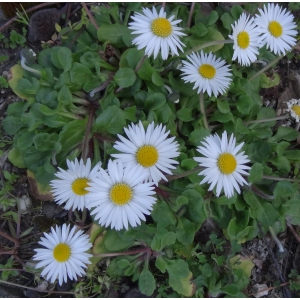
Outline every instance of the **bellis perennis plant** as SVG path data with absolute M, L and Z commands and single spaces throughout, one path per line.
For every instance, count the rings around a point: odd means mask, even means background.
M 248 280 L 234 280 L 242 274 L 234 269 L 222 252 L 222 244 L 229 239 L 230 253 L 240 252 L 240 245 L 257 237 L 260 227 L 274 236 L 285 229 L 283 219 L 294 225 L 300 225 L 297 213 L 300 209 L 299 180 L 299 140 L 300 100 L 292 99 L 273 107 L 265 105 L 270 97 L 277 102 L 276 85 L 284 81 L 283 74 L 295 72 L 295 57 L 289 56 L 290 64 L 279 63 L 279 55 L 286 54 L 297 45 L 297 27 L 292 14 L 281 4 L 269 3 L 257 10 L 258 3 L 225 7 L 215 2 L 213 11 L 207 14 L 199 3 L 146 3 L 110 2 L 110 7 L 82 2 L 81 22 L 77 25 L 69 23 L 62 29 L 56 24 L 59 35 L 57 40 L 42 51 L 21 51 L 20 63 L 7 70 L 7 84 L 22 101 L 10 104 L 1 125 L 6 135 L 1 134 L 0 147 L 4 144 L 3 152 L 14 165 L 27 171 L 32 193 L 37 201 L 54 201 L 62 212 L 55 215 L 56 227 L 45 226 L 45 231 L 32 255 L 45 280 L 61 285 L 73 279 L 75 297 L 107 297 L 112 288 L 119 287 L 121 276 L 137 281 L 142 294 L 152 297 L 158 284 L 178 297 L 214 297 L 222 293 L 243 298 Z M 26 253 L 21 250 L 27 230 L 23 230 L 18 219 L 14 240 L 16 247 L 5 251 L 25 263 Z M 201 241 L 203 222 L 213 220 L 223 236 L 210 235 L 211 244 Z M 9 182 L 9 174 L 5 171 L 0 184 Z M 35 228 L 29 242 L 37 242 Z M 286 104 L 287 113 L 281 114 L 279 108 Z M 11 136 L 11 147 L 2 141 Z M 205 287 L 202 282 L 216 282 Z M 12 216 L 19 216 L 12 207 Z

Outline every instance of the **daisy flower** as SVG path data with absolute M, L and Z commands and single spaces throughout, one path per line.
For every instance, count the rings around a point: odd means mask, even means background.
M 231 76 L 229 66 L 225 66 L 226 62 L 225 60 L 221 60 L 221 58 L 216 59 L 216 56 L 211 53 L 205 54 L 201 50 L 201 54 L 193 52 L 190 56 L 186 57 L 191 61 L 189 62 L 183 61 L 184 67 L 180 69 L 183 73 L 182 78 L 185 82 L 189 82 L 194 83 L 195 81 L 194 89 L 198 88 L 198 94 L 202 91 L 207 92 L 210 97 L 212 93 L 217 97 L 219 93 L 221 94 L 225 93 L 226 88 L 228 88 L 232 79 L 227 76 Z
M 87 189 L 91 192 L 87 196 L 87 206 L 89 209 L 94 208 L 91 213 L 98 222 L 102 226 L 108 227 L 110 224 L 112 229 L 120 230 L 125 227 L 128 231 L 128 221 L 133 228 L 141 224 L 141 220 L 145 221 L 145 215 L 149 215 L 153 205 L 157 199 L 150 195 L 155 194 L 153 184 L 154 183 L 143 183 L 148 175 L 143 168 L 137 165 L 129 165 L 123 169 L 123 163 L 109 160 L 107 172 L 103 169 L 101 169 L 96 178 L 94 178 Z
M 131 33 L 139 35 L 131 42 L 139 47 L 137 47 L 138 50 L 142 49 L 146 47 L 145 54 L 149 56 L 153 54 L 155 59 L 161 50 L 161 55 L 163 60 L 167 60 L 170 48 L 172 55 L 179 55 L 177 48 L 183 51 L 181 45 L 185 46 L 180 40 L 179 36 L 183 36 L 187 35 L 181 32 L 182 28 L 175 25 L 181 22 L 181 20 L 173 20 L 175 16 L 173 15 L 167 19 L 163 7 L 158 14 L 154 6 L 151 10 L 147 8 L 143 8 L 143 14 L 137 13 L 131 18 L 135 21 L 130 23 L 129 24 L 129 29 L 135 30 Z
M 86 166 L 81 158 L 80 162 L 75 158 L 75 163 L 68 160 L 67 161 L 68 170 L 66 171 L 60 168 L 58 169 L 61 170 L 54 175 L 60 179 L 52 180 L 50 184 L 53 189 L 53 194 L 55 197 L 55 201 L 60 205 L 65 203 L 65 209 L 68 210 L 71 208 L 74 210 L 77 208 L 82 211 L 85 206 L 85 197 L 89 192 L 85 188 L 89 186 L 89 183 L 101 166 L 101 162 L 97 163 L 95 167 L 91 171 L 91 161 L 88 157 Z
M 264 6 L 264 10 L 259 9 L 260 15 L 256 15 L 256 23 L 260 30 L 262 34 L 258 41 L 262 48 L 266 43 L 268 48 L 276 54 L 285 54 L 285 52 L 290 50 L 292 46 L 296 45 L 296 40 L 293 36 L 297 35 L 296 24 L 293 20 L 293 15 L 286 11 L 286 9 L 282 10 L 278 5 L 279 4 L 274 5 L 274 3 L 268 3 L 268 7 Z
M 45 267 L 41 274 L 41 276 L 45 277 L 53 283 L 58 278 L 60 286 L 64 281 L 66 284 L 68 276 L 71 280 L 79 276 L 85 275 L 85 270 L 82 268 L 87 268 L 86 264 L 90 264 L 89 258 L 93 255 L 84 252 L 92 247 L 92 245 L 89 241 L 89 236 L 85 234 L 80 230 L 75 233 L 76 227 L 75 225 L 70 232 L 70 225 L 63 224 L 63 226 L 59 228 L 56 224 L 56 229 L 51 228 L 51 234 L 44 233 L 44 235 L 38 243 L 45 247 L 41 249 L 35 249 L 36 254 L 33 256 L 33 260 L 42 261 L 36 264 L 36 269 L 43 267 Z
M 111 156 L 115 157 L 125 165 L 129 163 L 137 164 L 143 167 L 143 168 L 148 175 L 145 180 L 152 181 L 157 185 L 161 178 L 167 181 L 167 179 L 162 172 L 172 175 L 171 169 L 176 169 L 172 164 L 178 164 L 178 162 L 172 159 L 180 155 L 181 153 L 177 152 L 179 145 L 176 141 L 174 142 L 175 137 L 167 138 L 170 132 L 171 131 L 166 131 L 166 126 L 158 125 L 156 128 L 153 121 L 147 128 L 146 133 L 141 120 L 138 125 L 133 124 L 128 128 L 123 128 L 129 140 L 120 135 L 117 135 L 121 141 L 115 143 L 114 148 L 124 153 L 120 154 L 112 154 Z
M 250 65 L 251 62 L 255 61 L 259 53 L 258 49 L 259 45 L 257 42 L 260 33 L 257 29 L 256 25 L 253 18 L 247 17 L 244 12 L 240 17 L 238 21 L 236 21 L 234 25 L 232 23 L 233 34 L 228 36 L 235 41 L 233 46 L 234 52 L 232 60 L 238 59 L 238 62 L 242 65 Z
M 198 147 L 197 151 L 206 157 L 194 157 L 194 160 L 200 163 L 199 166 L 205 167 L 205 169 L 198 174 L 201 175 L 205 175 L 204 179 L 199 183 L 202 184 L 207 182 L 210 183 L 209 191 L 213 189 L 217 184 L 216 195 L 218 198 L 220 194 L 223 187 L 225 194 L 228 199 L 234 195 L 234 189 L 239 193 L 241 192 L 238 184 L 242 185 L 247 183 L 241 175 L 250 175 L 244 171 L 251 168 L 243 164 L 250 162 L 246 155 L 243 155 L 244 151 L 238 154 L 244 143 L 242 143 L 236 146 L 236 139 L 232 134 L 228 143 L 227 132 L 225 131 L 222 135 L 222 139 L 216 134 L 205 138 L 206 142 L 202 142 L 203 146 Z
M 290 113 L 292 117 L 296 119 L 296 122 L 299 122 L 300 120 L 300 100 L 293 99 L 287 102 L 288 109 L 286 111 Z

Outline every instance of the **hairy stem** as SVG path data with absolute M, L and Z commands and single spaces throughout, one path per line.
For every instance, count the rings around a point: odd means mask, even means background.
M 272 227 L 270 226 L 269 225 L 269 230 L 273 238 L 277 244 L 278 248 L 279 248 L 279 252 L 283 253 L 284 251 L 284 249 L 281 243 L 277 237 Z
M 105 89 L 110 83 L 112 81 L 115 74 L 116 73 L 112 73 L 108 76 L 110 77 L 101 85 L 97 88 L 93 90 L 90 92 L 90 96 L 93 97 L 95 93 L 99 92 Z
M 89 136 L 90 134 L 93 121 L 94 117 L 94 110 L 93 108 L 90 112 L 88 120 L 87 127 L 85 135 L 83 142 L 82 157 L 83 161 L 86 163 L 88 151 Z
M 26 289 L 33 290 L 40 292 L 47 293 L 52 294 L 50 293 L 65 294 L 70 294 L 74 295 L 76 293 L 72 292 L 68 292 L 56 291 L 47 291 L 40 289 L 30 287 L 14 283 L 2 280 L 0 280 L 0 283 L 2 283 L 10 285 L 15 286 Z
M 181 174 L 169 176 L 167 176 L 168 182 L 173 180 L 188 176 L 205 168 L 201 167 L 197 167 L 192 170 L 187 171 Z M 162 184 L 166 182 L 165 181 L 162 180 L 158 183 Z
M 119 256 L 135 254 L 141 253 L 149 251 L 149 249 L 152 250 L 149 248 L 144 248 L 146 249 L 142 249 L 133 251 L 124 252 L 114 253 L 96 254 L 93 254 L 94 257 L 106 257 Z
M 286 119 L 290 117 L 290 114 L 286 114 L 286 115 L 276 117 L 267 119 L 255 120 L 243 122 L 241 123 L 246 124 L 250 124 L 259 123 L 263 123 L 271 121 L 274 121 Z
M 18 240 L 12 237 L 1 231 L 0 230 L 0 235 L 6 238 L 15 243 L 16 246 L 19 246 L 20 244 Z
M 204 48 L 215 45 L 222 44 L 233 43 L 234 41 L 230 39 L 228 40 L 224 40 L 214 41 L 202 44 L 203 45 L 199 45 L 187 51 L 183 54 L 185 56 L 191 54 L 192 52 L 196 52 Z
M 263 68 L 258 72 L 252 76 L 249 80 L 250 81 L 251 81 L 264 72 L 274 65 L 276 63 L 288 53 L 292 51 L 296 46 L 300 45 L 300 39 L 288 52 L 278 57 L 271 62 L 266 66 Z
M 85 3 L 86 2 L 81 2 L 82 5 L 90 19 L 94 26 L 95 26 L 96 30 L 100 29 L 99 28 L 98 24 L 96 22 L 91 13 L 87 7 Z
M 193 2 L 190 9 L 188 23 L 187 27 L 190 28 L 191 26 L 192 17 L 195 5 L 195 2 Z
M 300 244 L 300 237 L 297 233 L 292 225 L 287 221 L 286 222 L 286 223 L 289 228 L 295 237 L 298 241 Z
M 200 93 L 200 108 L 201 112 L 203 115 L 203 119 L 204 125 L 206 129 L 210 129 L 209 128 L 206 116 L 204 102 L 204 95 L 202 90 Z
M 281 181 L 286 180 L 292 182 L 296 182 L 300 183 L 300 179 L 294 179 L 286 178 L 276 177 L 264 175 L 263 174 L 262 178 L 267 179 L 273 180 L 276 181 Z

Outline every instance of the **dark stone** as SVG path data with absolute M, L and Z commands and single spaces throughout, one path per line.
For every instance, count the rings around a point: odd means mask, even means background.
M 45 203 L 42 208 L 42 212 L 45 216 L 46 218 L 51 219 L 56 216 L 56 215 L 62 211 L 62 208 L 56 204 L 52 202 L 50 203 Z
M 25 298 L 25 297 L 23 293 L 22 289 L 19 288 L 14 286 L 4 285 L 6 284 L 1 284 L 0 287 L 0 298 Z
M 61 286 L 60 284 L 59 286 L 59 283 L 56 284 L 56 290 L 59 291 L 66 292 L 71 290 L 73 285 L 73 281 L 72 281 L 68 278 L 67 282 L 65 283 L 64 281 Z
M 24 291 L 24 295 L 28 298 L 40 298 L 42 297 L 41 293 L 38 292 L 34 290 L 29 289 L 25 289 Z
M 55 23 L 59 23 L 61 18 L 62 12 L 55 8 L 47 8 L 49 9 L 44 9 L 36 12 L 30 17 L 29 24 L 29 34 L 28 38 L 30 42 L 41 41 L 43 40 L 46 41 L 50 40 L 52 36 L 55 32 Z
M 142 294 L 140 290 L 136 288 L 133 288 L 128 291 L 126 293 L 124 298 L 151 298 L 149 297 L 144 294 Z

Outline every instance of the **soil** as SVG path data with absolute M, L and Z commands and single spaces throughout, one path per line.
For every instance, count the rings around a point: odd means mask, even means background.
M 69 220 L 68 213 L 61 207 L 52 202 L 37 200 L 31 192 L 27 176 L 26 169 L 20 169 L 12 165 L 5 154 L 0 159 L 0 169 L 12 172 L 19 176 L 12 192 L 13 196 L 20 198 L 26 195 L 31 201 L 33 207 L 21 216 L 20 231 L 21 233 L 32 227 L 33 228 L 30 234 L 21 239 L 21 245 L 18 252 L 20 261 L 15 261 L 14 268 L 22 268 L 22 263 L 28 266 L 33 266 L 32 257 L 34 253 L 34 249 L 38 247 L 38 241 L 43 232 L 47 232 L 55 224 L 61 225 Z M 261 90 L 261 94 L 264 105 L 275 109 L 278 116 L 285 114 L 286 102 L 291 99 L 291 94 L 296 99 L 300 99 L 300 91 L 294 88 L 297 83 L 300 87 L 300 82 L 294 74 L 299 72 L 300 62 L 297 57 L 300 53 L 300 48 L 296 48 L 292 59 L 282 58 L 277 65 L 268 75 L 272 77 L 272 72 L 278 73 L 280 77 L 280 83 L 276 87 Z M 251 259 L 255 263 L 250 280 L 250 284 L 244 292 L 247 296 L 256 292 L 254 286 L 258 284 L 264 284 L 272 288 L 279 279 L 276 268 L 264 241 L 260 239 L 254 239 L 242 245 L 241 255 Z M 292 269 L 300 270 L 300 245 L 289 229 L 277 236 L 287 251 L 286 257 L 277 260 L 285 281 L 289 280 L 288 276 Z M 18 62 L 20 58 L 21 46 L 13 50 L 4 48 L 3 44 L 0 44 L 1 55 L 8 55 L 9 59 L 0 65 L 0 75 L 5 77 L 10 68 Z M 0 285 L 0 297 L 41 297 L 46 295 L 30 290 Z M 6 116 L 7 105 L 15 102 L 23 101 L 8 88 L 1 88 L 0 93 L 0 130 L 2 121 Z M 8 278 L 11 282 L 30 287 L 36 287 L 45 280 L 36 277 L 31 273 L 21 271 L 17 276 Z M 223 234 L 211 220 L 204 223 L 194 239 L 203 245 L 209 240 L 209 236 L 214 230 L 220 238 Z M 109 291 L 108 297 L 134 297 L 141 298 L 146 297 L 138 291 L 136 284 L 131 282 L 127 277 L 120 281 L 130 287 L 129 291 L 119 292 Z M 16 231 L 16 223 L 1 217 L 0 222 L 0 231 L 11 235 L 10 223 Z M 12 248 L 15 244 L 0 235 L 0 245 L 1 251 Z M 7 36 L 10 31 L 14 29 L 18 32 L 22 32 L 22 25 L 14 21 L 3 33 Z M 277 122 L 275 126 L 287 126 L 295 128 L 296 124 L 293 118 Z M 53 288 L 58 291 L 71 291 L 73 282 L 69 282 L 61 287 L 50 285 L 48 289 Z M 26 43 L 36 54 L 42 50 L 41 41 Z M 280 298 L 284 297 L 282 288 L 277 288 L 269 291 L 268 297 L 275 297 Z M 0 264 L 5 265 L 11 255 L 0 255 Z M 278 252 L 277 245 L 269 236 L 269 242 L 274 253 Z M 80 19 L 79 13 L 70 17 L 73 24 Z M 98 267 L 103 271 L 106 267 L 104 259 Z M 60 294 L 55 294 L 55 297 L 72 297 L 72 295 Z M 299 292 L 291 291 L 292 297 L 299 297 Z M 5 135 L 5 139 L 12 141 L 13 137 Z M 300 18 L 300 14 L 298 10 L 294 16 Z M 12 211 L 17 212 L 17 207 L 13 207 Z M 77 4 L 73 5 L 72 11 L 76 8 Z M 1 209 L 0 216 L 5 212 Z M 62 26 L 64 21 L 60 20 Z

